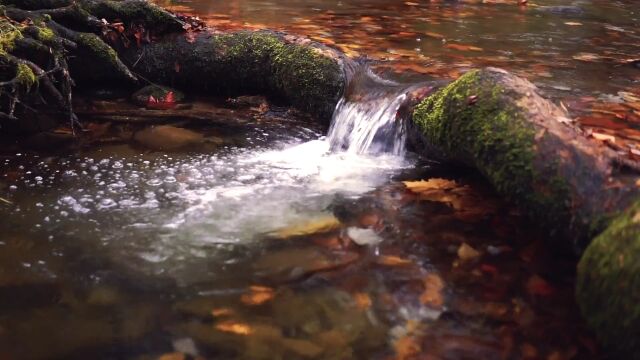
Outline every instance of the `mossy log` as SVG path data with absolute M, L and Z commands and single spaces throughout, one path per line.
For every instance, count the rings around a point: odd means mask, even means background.
M 345 69 L 351 61 L 336 51 L 305 39 L 269 31 L 221 33 L 204 31 L 191 36 L 175 35 L 142 47 L 122 48 L 119 56 L 138 74 L 152 81 L 188 90 L 227 95 L 264 94 L 277 101 L 282 101 L 311 114 L 327 124 L 347 82 Z
M 537 88 L 529 82 L 499 69 L 490 68 L 470 72 L 423 100 L 414 108 L 413 119 L 419 138 L 419 144 L 429 155 L 472 166 L 482 173 L 500 194 L 513 201 L 562 247 L 570 240 L 578 255 L 586 248 L 578 269 L 577 298 L 585 317 L 607 348 L 622 358 L 640 358 L 640 343 L 636 336 L 640 328 L 640 224 L 640 203 L 633 204 L 638 198 L 637 175 L 625 173 L 624 164 L 615 152 L 593 139 L 589 139 L 571 125 L 566 112 L 540 96 Z

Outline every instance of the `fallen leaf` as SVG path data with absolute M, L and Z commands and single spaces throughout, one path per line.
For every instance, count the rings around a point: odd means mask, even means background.
M 589 135 L 595 139 L 597 140 L 606 142 L 607 141 L 614 143 L 616 142 L 616 140 L 615 136 L 594 132 L 593 132 Z
M 251 328 L 248 324 L 239 322 L 229 321 L 225 321 L 215 325 L 215 328 L 221 331 L 226 332 L 232 333 L 240 335 L 249 335 L 253 332 Z
M 411 260 L 402 258 L 397 256 L 387 255 L 381 255 L 376 258 L 376 263 L 381 265 L 388 266 L 401 266 L 408 265 L 413 263 Z
M 170 353 L 164 354 L 157 358 L 157 360 L 185 360 L 186 358 L 185 354 L 178 352 L 172 352 L 174 353 Z
M 565 25 L 572 26 L 582 26 L 583 24 L 579 22 L 565 22 Z
M 250 286 L 250 292 L 242 295 L 241 300 L 244 304 L 249 305 L 260 305 L 266 303 L 274 298 L 274 290 L 268 287 L 258 286 Z
M 443 39 L 446 37 L 443 35 L 438 33 L 432 32 L 425 32 L 425 35 L 429 37 L 431 37 L 437 39 Z
M 471 260 L 477 258 L 482 254 L 469 245 L 465 243 L 464 243 L 458 248 L 457 253 L 458 256 L 461 260 L 466 261 Z
M 416 339 L 412 336 L 404 336 L 394 341 L 393 345 L 396 355 L 396 360 L 405 360 L 413 358 L 416 355 L 420 353 L 421 349 L 420 345 L 417 343 Z
M 404 181 L 403 184 L 410 190 L 415 193 L 421 193 L 430 190 L 444 190 L 453 189 L 458 186 L 456 182 L 452 180 L 445 179 L 439 178 L 433 178 L 426 181 L 425 180 L 415 181 Z
M 600 55 L 591 53 L 579 53 L 575 55 L 574 54 L 573 59 L 581 61 L 590 62 L 594 62 L 602 60 L 602 58 Z
M 232 309 L 228 308 L 216 308 L 211 310 L 211 315 L 214 317 L 219 317 L 232 315 L 234 313 Z
M 372 301 L 369 295 L 365 293 L 361 292 L 353 294 L 353 298 L 355 302 L 357 307 L 362 310 L 365 310 L 371 307 L 372 303 Z
M 482 48 L 470 45 L 458 44 L 453 43 L 449 43 L 444 46 L 444 47 L 450 49 L 461 51 L 483 51 L 483 49 Z
M 424 290 L 420 297 L 420 302 L 425 305 L 436 307 L 440 307 L 444 304 L 444 300 L 442 292 L 444 288 L 444 283 L 441 277 L 434 273 L 429 273 L 423 280 Z
M 545 280 L 541 277 L 537 275 L 532 275 L 528 280 L 526 284 L 526 289 L 529 294 L 535 296 L 548 296 L 553 294 L 554 290 L 552 286 Z
M 271 232 L 267 234 L 267 236 L 277 238 L 284 239 L 288 238 L 328 232 L 338 229 L 341 224 L 339 220 L 332 215 L 326 215 L 308 221 L 306 222 L 297 224 Z

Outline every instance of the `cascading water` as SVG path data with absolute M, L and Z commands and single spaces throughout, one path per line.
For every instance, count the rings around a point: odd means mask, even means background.
M 406 124 L 402 119 L 398 119 L 397 114 L 400 107 L 407 98 L 408 88 L 391 81 L 380 78 L 367 67 L 360 67 L 355 73 L 346 90 L 345 95 L 339 102 L 334 113 L 331 126 L 327 137 L 332 151 L 344 151 L 349 153 L 366 154 L 389 154 L 401 156 L 405 153 L 406 133 Z
M 215 266 L 208 271 L 202 271 L 204 264 L 223 264 L 230 259 L 229 250 L 239 246 L 260 246 L 254 244 L 264 233 L 326 215 L 327 208 L 337 196 L 352 196 L 364 193 L 384 183 L 401 168 L 410 165 L 404 158 L 406 126 L 396 114 L 411 88 L 379 78 L 363 66 L 357 70 L 336 109 L 328 136 L 323 137 L 301 125 L 279 125 L 274 129 L 266 125 L 258 125 L 246 135 L 248 142 L 259 141 L 262 145 L 246 148 L 229 147 L 213 154 L 146 154 L 103 156 L 94 154 L 67 165 L 64 174 L 40 174 L 39 184 L 51 180 L 52 196 L 58 197 L 48 205 L 30 205 L 48 224 L 56 224 L 56 232 L 95 241 L 103 253 L 121 264 L 149 273 L 160 273 L 172 277 L 182 284 L 206 281 L 221 274 L 223 270 Z

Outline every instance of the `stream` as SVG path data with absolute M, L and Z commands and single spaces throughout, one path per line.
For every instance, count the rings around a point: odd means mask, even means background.
M 586 328 L 573 299 L 576 258 L 550 244 L 519 210 L 501 200 L 475 171 L 440 164 L 406 149 L 407 124 L 396 120 L 397 109 L 417 81 L 436 81 L 454 77 L 467 68 L 484 65 L 508 66 L 521 74 L 533 71 L 538 84 L 594 126 L 633 140 L 633 112 L 626 118 L 593 117 L 592 109 L 605 104 L 626 105 L 623 93 L 638 86 L 637 70 L 623 66 L 605 84 L 587 74 L 605 64 L 583 55 L 572 64 L 568 52 L 620 59 L 631 55 L 628 37 L 636 38 L 637 16 L 626 2 L 576 2 L 575 7 L 542 13 L 467 2 L 439 7 L 407 3 L 231 1 L 224 2 L 198 1 L 156 1 L 180 11 L 198 14 L 215 26 L 226 28 L 277 26 L 303 33 L 347 50 L 368 52 L 378 60 L 358 73 L 349 91 L 337 106 L 328 130 L 301 115 L 261 100 L 261 105 L 232 110 L 224 99 L 191 99 L 193 106 L 232 115 L 237 123 L 192 124 L 185 121 L 156 126 L 87 120 L 96 136 L 78 146 L 39 151 L 32 140 L 18 143 L 3 140 L 0 146 L 0 348 L 0 359 L 537 359 L 558 360 L 603 358 L 596 341 Z M 486 15 L 516 14 L 538 49 L 536 54 L 521 54 L 515 37 L 505 37 L 512 48 L 508 54 L 490 46 L 491 36 L 477 37 L 478 19 Z M 586 51 L 585 42 L 574 40 L 572 50 L 558 44 L 554 26 L 583 26 L 587 34 L 594 32 L 593 13 L 601 20 L 610 6 L 623 13 L 620 28 L 604 30 L 604 36 L 619 36 L 616 54 L 607 45 Z M 171 136 L 195 139 L 188 145 L 160 149 L 144 135 L 159 128 Z M 78 98 L 76 108 L 87 106 L 128 107 L 126 98 L 116 96 L 104 102 Z M 439 50 L 426 60 L 422 54 L 442 42 L 441 35 L 463 45 Z M 373 41 L 349 43 L 351 33 L 389 38 L 394 45 Z M 399 26 L 396 11 L 406 5 L 410 26 Z M 411 75 L 390 71 L 390 67 L 421 70 Z M 570 64 L 556 67 L 549 63 L 553 56 Z M 432 23 L 438 30 L 421 29 L 422 23 Z M 291 19 L 291 11 L 304 15 Z M 545 0 L 540 6 L 558 5 Z M 381 27 L 378 20 L 393 24 Z

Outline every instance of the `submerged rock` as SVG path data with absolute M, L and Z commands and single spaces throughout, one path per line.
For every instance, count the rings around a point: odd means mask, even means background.
M 204 142 L 204 136 L 196 132 L 190 130 L 169 125 L 161 125 L 146 128 L 134 134 L 133 139 L 141 145 L 151 150 L 174 150 L 200 144 Z
M 367 229 L 353 227 L 347 228 L 347 234 L 351 240 L 357 244 L 362 246 L 367 245 L 376 245 L 382 242 L 384 239 L 377 234 L 373 229 L 365 228 Z

